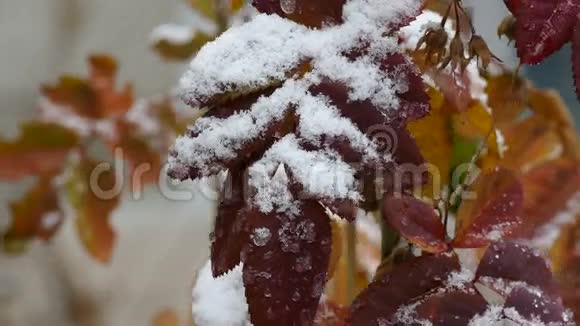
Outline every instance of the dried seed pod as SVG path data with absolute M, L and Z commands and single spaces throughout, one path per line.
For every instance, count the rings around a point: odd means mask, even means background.
M 462 67 L 462 68 L 466 65 L 466 61 L 464 45 L 458 33 L 452 40 L 450 44 L 450 48 L 448 57 L 444 60 L 440 68 L 440 69 L 444 69 L 448 65 L 451 63 L 452 70 L 454 70 L 458 67 Z
M 441 27 L 436 28 L 429 28 L 425 33 L 419 40 L 417 44 L 416 50 L 420 49 L 424 43 L 427 54 L 426 58 L 434 65 L 438 64 L 441 60 L 446 54 L 446 49 L 448 38 L 448 33 Z
M 470 59 L 474 58 L 478 58 L 481 62 L 483 69 L 487 69 L 488 66 L 493 56 L 486 43 L 482 37 L 478 35 L 473 35 L 469 43 L 469 51 Z

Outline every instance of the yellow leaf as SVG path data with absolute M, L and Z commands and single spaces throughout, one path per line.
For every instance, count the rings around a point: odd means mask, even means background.
M 216 10 L 216 0 L 188 0 L 188 2 L 192 8 L 198 11 L 202 14 L 206 16 L 211 19 L 215 19 L 217 15 Z
M 421 151 L 427 162 L 436 166 L 441 177 L 441 183 L 444 185 L 449 183 L 451 166 L 452 140 L 452 131 L 450 123 L 450 113 L 444 106 L 445 101 L 442 94 L 431 87 L 428 92 L 430 96 L 431 110 L 430 115 L 422 119 L 408 123 L 408 129 L 415 139 Z M 429 184 L 424 187 L 429 191 L 433 190 L 432 179 Z M 431 197 L 433 193 L 424 194 Z
M 235 13 L 239 11 L 244 5 L 245 0 L 230 0 L 230 9 L 232 13 Z
M 204 46 L 208 42 L 212 41 L 215 37 L 198 31 L 190 40 L 183 42 L 178 42 L 168 39 L 159 39 L 152 45 L 154 49 L 160 56 L 169 61 L 179 61 L 188 60 Z

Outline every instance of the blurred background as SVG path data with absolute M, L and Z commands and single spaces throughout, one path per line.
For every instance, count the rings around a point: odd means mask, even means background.
M 189 325 L 191 287 L 196 269 L 208 258 L 208 237 L 214 204 L 196 191 L 191 201 L 174 202 L 163 198 L 155 187 L 150 187 L 140 200 L 124 199 L 112 218 L 112 223 L 119 237 L 110 266 L 99 264 L 89 257 L 82 248 L 69 218 L 49 246 L 37 241 L 26 255 L 17 257 L 0 254 L 0 326 L 66 325 L 151 325 L 154 319 L 168 309 L 176 313 L 180 325 Z M 192 23 L 197 19 L 182 0 L 0 0 L 0 129 L 3 136 L 11 137 L 17 135 L 19 123 L 35 117 L 40 83 L 53 82 L 63 73 L 86 74 L 86 57 L 92 53 L 108 53 L 117 58 L 120 65 L 120 81 L 133 81 L 137 97 L 162 94 L 173 87 L 185 68 L 184 64 L 166 63 L 150 49 L 150 33 L 157 26 L 167 22 Z M 580 109 L 572 88 L 569 49 L 564 49 L 541 66 L 524 69 L 539 87 L 556 87 L 563 95 L 579 121 Z M 507 64 L 513 66 L 516 61 L 512 49 L 496 37 L 496 27 L 507 14 L 502 1 L 472 1 L 466 1 L 467 7 L 474 8 L 474 19 L 477 30 L 486 37 L 493 51 Z M 8 202 L 20 198 L 30 184 L 25 182 L 0 185 L 0 228 L 7 226 L 9 219 Z

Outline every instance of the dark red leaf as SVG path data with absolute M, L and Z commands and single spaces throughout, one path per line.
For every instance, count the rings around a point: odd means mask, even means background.
M 438 293 L 430 296 L 417 306 L 416 310 L 419 318 L 431 321 L 433 326 L 461 326 L 468 325 L 470 320 L 475 316 L 484 312 L 487 308 L 487 301 L 472 287 L 468 287 L 467 289 Z
M 252 4 L 259 12 L 270 14 L 276 14 L 282 17 L 290 19 L 294 21 L 310 27 L 321 27 L 325 25 L 334 25 L 342 22 L 342 13 L 345 0 L 329 0 L 323 1 L 301 0 L 253 0 Z
M 220 202 L 218 206 L 214 229 L 211 235 L 212 242 L 211 247 L 211 252 L 212 272 L 214 277 L 218 277 L 229 271 L 238 265 L 240 261 L 240 255 L 243 247 L 247 241 L 247 234 L 244 229 L 245 211 L 244 183 L 245 181 L 243 173 L 236 171 L 230 171 L 227 180 L 221 193 Z
M 352 306 L 351 325 L 383 325 L 391 325 L 393 315 L 401 305 L 408 304 L 415 299 L 440 286 L 446 280 L 449 273 L 459 269 L 459 263 L 457 257 L 451 254 L 444 254 L 440 255 L 426 255 L 412 259 L 396 266 L 393 270 L 382 275 L 369 285 L 355 300 Z
M 447 250 L 448 246 L 445 240 L 445 230 L 440 218 L 436 213 L 432 206 L 409 195 L 398 195 L 386 195 L 383 201 L 382 215 L 385 220 L 406 239 L 423 250 L 433 253 L 440 253 Z
M 573 34 L 572 43 L 572 60 L 573 72 L 574 84 L 577 96 L 580 98 L 580 20 L 578 20 L 575 25 Z
M 520 286 L 513 289 L 507 299 L 505 304 L 505 308 L 514 308 L 519 314 L 521 316 L 528 320 L 534 320 L 538 319 L 544 323 L 556 323 L 559 325 L 568 325 L 572 324 L 561 302 L 561 300 L 555 300 L 548 296 L 544 295 L 541 291 L 523 286 Z M 534 269 L 530 269 L 531 274 L 535 273 Z
M 302 202 L 301 213 L 297 216 L 291 216 L 285 213 L 276 213 L 264 214 L 255 209 L 248 213 L 248 230 L 250 238 L 242 256 L 244 264 L 243 276 L 251 321 L 255 326 L 286 325 L 311 325 L 314 319 L 325 282 L 331 249 L 331 229 L 330 222 L 324 210 L 316 201 Z
M 518 13 L 519 9 L 521 8 L 522 2 L 524 0 L 504 0 L 504 3 L 510 12 L 512 12 L 514 15 Z
M 483 247 L 491 242 L 509 236 L 522 226 L 521 214 L 523 199 L 523 187 L 512 171 L 501 169 L 497 169 L 491 173 L 481 175 L 474 186 L 477 198 L 473 200 L 464 200 L 457 214 L 458 228 L 457 235 L 453 242 L 453 247 L 468 248 Z
M 483 257 L 476 272 L 476 278 L 486 277 L 497 278 L 512 281 L 516 281 L 525 282 L 530 285 L 543 289 L 546 293 L 553 294 L 557 294 L 557 287 L 552 275 L 550 268 L 546 260 L 539 254 L 537 250 L 512 242 L 496 242 L 489 247 Z
M 577 14 L 579 13 L 580 5 L 577 1 L 565 0 L 555 0 L 551 1 L 539 0 L 521 0 L 521 5 L 517 2 L 511 1 L 508 6 L 516 17 L 516 46 L 518 51 L 518 55 L 524 64 L 537 64 L 550 55 L 561 48 L 564 44 L 571 40 L 573 29 L 577 21 Z

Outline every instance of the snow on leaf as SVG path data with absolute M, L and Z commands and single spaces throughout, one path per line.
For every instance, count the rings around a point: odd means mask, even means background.
M 414 258 L 399 265 L 391 271 L 381 275 L 364 290 L 355 300 L 352 306 L 351 324 L 356 325 L 381 325 L 380 320 L 387 326 L 391 321 L 400 305 L 410 304 L 413 300 L 442 285 L 449 273 L 460 268 L 456 255 L 446 254 L 441 255 L 426 255 Z
M 231 271 L 220 277 L 214 278 L 212 275 L 210 262 L 207 262 L 198 272 L 192 294 L 192 312 L 195 325 L 204 326 L 230 326 L 234 325 L 243 326 L 247 326 L 251 325 L 247 319 L 248 311 L 248 307 L 244 293 L 244 287 L 242 273 L 243 265 L 239 265 Z
M 445 240 L 445 230 L 440 218 L 436 213 L 432 206 L 409 195 L 386 195 L 383 201 L 383 206 L 382 210 L 383 218 L 396 230 L 409 241 L 425 251 L 433 253 L 440 253 L 447 250 L 448 246 Z
M 571 321 L 560 299 L 554 299 L 537 290 L 524 286 L 518 286 L 512 290 L 505 303 L 505 308 L 508 309 L 512 308 L 516 310 L 519 315 L 525 319 L 538 321 L 552 325 L 552 324 L 565 325 L 571 324 Z
M 257 210 L 249 211 L 247 223 L 250 229 L 264 228 L 269 230 L 269 240 L 262 245 L 249 240 L 242 255 L 244 264 L 243 275 L 251 321 L 256 326 L 269 325 L 282 321 L 288 325 L 308 325 L 313 323 L 325 282 L 331 248 L 331 229 L 330 222 L 323 208 L 317 202 L 303 201 L 300 207 L 301 211 L 297 217 L 283 213 L 264 214 Z
M 482 247 L 493 241 L 505 238 L 520 228 L 522 221 L 521 213 L 523 200 L 523 192 L 522 185 L 513 172 L 503 169 L 496 169 L 495 171 L 481 175 L 472 187 L 477 197 L 473 199 L 464 199 L 457 213 L 457 227 L 456 236 L 453 242 L 453 247 L 466 248 Z
M 518 55 L 524 64 L 537 64 L 550 55 L 561 48 L 564 44 L 570 41 L 580 8 L 580 4 L 573 0 L 540 1 L 538 0 L 522 0 L 521 5 L 517 5 L 512 1 L 509 6 L 516 18 L 516 46 L 518 50 Z
M 74 132 L 68 129 L 52 123 L 31 122 L 22 125 L 20 136 L 14 140 L 0 139 L 0 178 L 8 180 L 17 180 L 23 177 L 31 175 L 49 174 L 60 171 L 71 149 L 78 145 L 79 141 L 79 136 Z
M 113 210 L 118 206 L 120 199 L 119 183 L 111 165 L 102 165 L 83 156 L 70 174 L 66 186 L 68 198 L 76 218 L 76 225 L 81 242 L 89 254 L 102 263 L 110 263 L 116 235 L 110 224 L 109 219 Z
M 248 235 L 244 223 L 246 217 L 247 209 L 244 209 L 245 205 L 244 188 L 244 175 L 234 171 L 230 171 L 223 190 L 222 190 L 215 220 L 214 230 L 211 235 L 211 260 L 213 276 L 217 277 L 229 271 L 239 264 L 241 251 L 247 241 Z
M 479 279 L 486 277 L 518 282 L 524 282 L 528 285 L 538 287 L 548 294 L 553 295 L 558 292 L 549 266 L 546 260 L 540 255 L 538 251 L 526 246 L 511 242 L 494 242 L 486 251 L 477 269 L 476 276 Z
M 301 24 L 311 27 L 319 27 L 341 23 L 342 19 L 343 6 L 347 0 L 310 1 L 312 0 L 253 0 L 252 4 L 259 12 L 270 14 L 276 14 L 282 17 L 287 18 Z
M 24 244 L 30 240 L 36 238 L 47 240 L 51 239 L 62 223 L 63 215 L 58 202 L 58 193 L 52 183 L 52 178 L 46 177 L 40 177 L 37 182 L 21 200 L 10 203 L 10 209 L 12 217 L 11 222 L 7 230 L 2 234 L 2 240 L 5 250 L 8 250 L 20 247 L 20 244 Z

